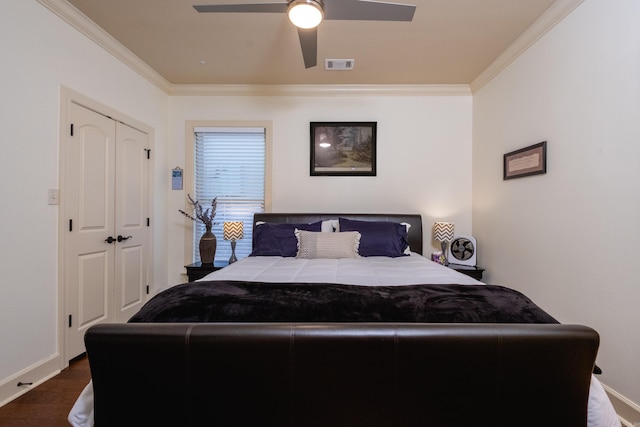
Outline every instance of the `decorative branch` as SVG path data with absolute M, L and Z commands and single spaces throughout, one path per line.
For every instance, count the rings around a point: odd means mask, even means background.
M 202 206 L 199 201 L 195 200 L 188 194 L 188 198 L 190 203 L 193 207 L 195 216 L 188 213 L 182 210 L 178 211 L 185 216 L 193 221 L 199 221 L 206 225 L 204 226 L 211 227 L 213 224 L 213 220 L 216 214 L 217 204 L 217 197 L 212 200 L 211 207 L 205 210 Z

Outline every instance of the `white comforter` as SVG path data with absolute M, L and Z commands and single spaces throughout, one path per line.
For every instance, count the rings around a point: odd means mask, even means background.
M 267 282 L 334 283 L 357 285 L 380 286 L 439 283 L 448 284 L 483 285 L 483 283 L 449 268 L 442 266 L 414 253 L 410 256 L 397 258 L 373 257 L 350 259 L 301 259 L 277 257 L 249 257 L 208 275 L 199 280 L 237 280 Z M 588 427 L 621 427 L 620 422 L 611 403 L 602 386 L 596 378 L 592 376 L 589 399 L 588 414 Z M 76 402 L 69 415 L 68 419 L 73 427 L 93 427 L 93 385 L 89 383 Z
M 482 283 L 468 276 L 438 264 L 416 254 L 399 258 L 379 257 L 331 259 L 300 259 L 274 256 L 264 257 L 248 257 L 206 276 L 199 280 L 239 280 L 263 282 L 329 283 L 376 286 L 423 284 L 448 284 L 481 285 Z

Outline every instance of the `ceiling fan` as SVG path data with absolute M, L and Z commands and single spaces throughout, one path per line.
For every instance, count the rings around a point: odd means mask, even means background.
M 192 6 L 200 13 L 224 13 L 287 13 L 291 21 L 297 27 L 304 60 L 305 68 L 310 68 L 317 65 L 317 27 L 323 19 L 332 20 L 360 20 L 383 21 L 412 21 L 416 6 L 413 5 L 364 0 L 287 0 L 287 2 L 242 4 L 199 5 Z

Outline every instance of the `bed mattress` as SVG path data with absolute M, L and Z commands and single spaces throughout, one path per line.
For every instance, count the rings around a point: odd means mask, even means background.
M 296 283 L 331 283 L 351 285 L 390 286 L 428 284 L 447 284 L 482 285 L 483 283 L 454 270 L 436 263 L 416 253 L 407 256 L 394 258 L 384 257 L 372 257 L 329 259 L 300 259 L 289 257 L 265 256 L 245 258 L 222 269 L 211 273 L 200 280 L 204 281 L 219 280 L 232 280 L 279 283 L 287 282 Z

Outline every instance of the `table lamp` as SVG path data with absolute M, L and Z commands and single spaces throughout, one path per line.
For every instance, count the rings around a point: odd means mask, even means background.
M 441 242 L 442 253 L 444 258 L 444 266 L 449 264 L 447 256 L 447 247 L 448 243 L 452 241 L 454 236 L 454 224 L 447 222 L 435 222 L 433 230 L 434 236 L 434 240 Z
M 232 222 L 224 222 L 223 231 L 223 239 L 231 241 L 231 246 L 232 252 L 231 256 L 229 260 L 229 264 L 236 262 L 237 258 L 235 254 L 236 240 L 243 239 L 243 223 L 238 221 L 234 221 Z

